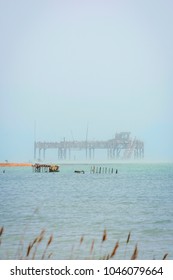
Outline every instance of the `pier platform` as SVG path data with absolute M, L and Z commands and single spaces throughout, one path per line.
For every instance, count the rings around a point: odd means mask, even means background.
M 58 165 L 50 164 L 41 164 L 35 163 L 37 164 L 32 165 L 33 171 L 36 172 L 59 172 L 59 167 Z

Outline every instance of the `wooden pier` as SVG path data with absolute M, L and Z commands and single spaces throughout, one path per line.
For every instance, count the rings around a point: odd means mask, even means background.
M 85 159 L 95 159 L 95 154 L 97 150 L 107 150 L 107 159 L 118 159 L 122 160 L 133 159 L 140 159 L 144 158 L 144 142 L 135 138 L 130 137 L 130 132 L 122 132 L 120 133 L 116 133 L 114 138 L 106 141 L 68 141 L 64 140 L 59 142 L 43 142 L 39 141 L 34 143 L 34 159 L 45 160 L 46 150 L 51 149 L 57 149 L 57 156 L 59 160 L 64 160 L 71 159 L 71 151 L 85 151 Z
M 36 172 L 59 172 L 59 166 L 57 165 L 44 164 L 40 164 L 36 163 L 37 164 L 32 165 L 33 171 Z

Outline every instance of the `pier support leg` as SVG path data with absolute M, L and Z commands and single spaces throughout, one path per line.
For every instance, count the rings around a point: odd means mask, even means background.
M 43 149 L 43 160 L 45 160 L 45 153 L 46 149 Z
M 34 160 L 36 160 L 36 142 L 34 142 Z

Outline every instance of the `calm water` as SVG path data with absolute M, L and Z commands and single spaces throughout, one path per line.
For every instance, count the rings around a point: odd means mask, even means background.
M 138 259 L 161 259 L 165 253 L 169 253 L 168 258 L 173 260 L 173 164 L 120 164 L 110 165 L 98 165 L 118 169 L 118 174 L 90 174 L 91 165 L 60 165 L 60 173 L 33 173 L 31 168 L 6 168 L 6 173 L 2 172 L 4 168 L 0 168 L 0 226 L 4 226 L 0 249 L 0 259 L 18 259 L 20 255 L 25 256 L 27 245 L 45 228 L 45 238 L 40 244 L 35 258 L 40 258 L 50 235 L 53 234 L 53 243 L 47 248 L 46 259 L 51 252 L 51 259 L 74 259 L 99 258 L 111 252 L 116 242 L 119 241 L 120 245 L 115 258 L 120 259 L 129 259 L 137 242 L 139 251 Z M 106 242 L 101 242 L 104 229 L 108 232 Z M 75 169 L 85 169 L 85 174 L 74 174 Z M 129 232 L 131 232 L 131 238 L 129 243 L 126 247 L 126 240 Z M 94 239 L 94 248 L 90 256 L 90 249 Z M 80 236 L 84 236 L 83 242 L 80 246 Z

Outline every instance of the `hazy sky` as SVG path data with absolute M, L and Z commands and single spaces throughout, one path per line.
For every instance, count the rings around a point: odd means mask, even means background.
M 104 140 L 114 137 L 115 132 L 131 131 L 131 135 L 145 141 L 145 159 L 173 160 L 173 118 L 172 114 L 173 102 L 173 1 L 169 0 L 75 0 L 0 0 L 0 128 L 0 160 L 23 161 L 33 160 L 34 124 L 36 122 L 36 139 L 43 141 L 58 141 L 64 138 L 68 139 L 84 140 L 86 136 L 86 130 L 88 124 L 88 139 L 97 139 Z

